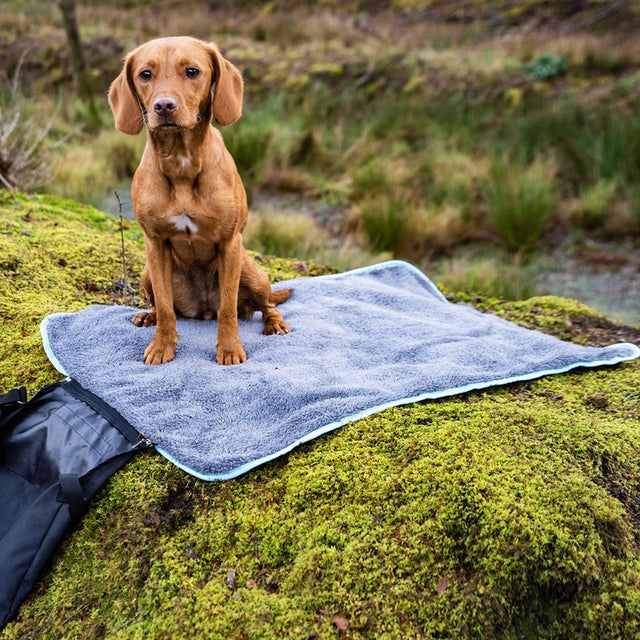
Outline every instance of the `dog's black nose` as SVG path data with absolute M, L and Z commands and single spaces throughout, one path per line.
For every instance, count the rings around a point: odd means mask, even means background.
M 153 108 L 156 113 L 157 114 L 162 117 L 167 117 L 172 115 L 176 110 L 178 105 L 176 99 L 169 97 L 162 97 L 156 99 L 153 104 Z

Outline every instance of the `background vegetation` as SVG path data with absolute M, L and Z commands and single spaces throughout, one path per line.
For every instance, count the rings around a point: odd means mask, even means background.
M 60 12 L 53 3 L 7 1 L 0 22 L 0 53 L 10 81 L 21 61 L 18 97 L 6 91 L 2 121 L 5 127 L 17 99 L 24 119 L 47 126 L 43 149 L 59 141 L 46 190 L 114 211 L 113 187 L 125 192 L 145 138 L 128 138 L 115 131 L 103 97 L 127 50 L 153 36 L 184 33 L 218 41 L 227 55 L 243 72 L 247 87 L 245 116 L 223 132 L 247 185 L 254 212 L 245 241 L 255 250 L 321 260 L 344 269 L 392 256 L 409 259 L 446 285 L 461 289 L 471 277 L 491 294 L 509 298 L 536 291 L 541 272 L 565 255 L 573 255 L 589 268 L 633 270 L 640 261 L 635 240 L 640 229 L 640 125 L 636 115 L 640 98 L 640 41 L 636 36 L 640 13 L 637 2 L 453 2 L 408 0 L 340 3 L 327 0 L 311 8 L 294 0 L 243 3 L 241 11 L 231 2 L 128 1 L 79 3 L 78 17 L 104 126 L 97 129 L 85 103 L 71 97 L 71 75 Z M 18 186 L 29 187 L 33 181 L 13 176 Z M 611 251 L 608 241 L 624 245 Z
M 0 58 L 7 75 L 0 116 L 0 173 L 12 184 L 50 194 L 0 191 L 0 390 L 25 384 L 31 393 L 58 377 L 41 349 L 38 322 L 48 313 L 121 300 L 125 285 L 132 304 L 142 304 L 139 279 L 144 253 L 139 228 L 132 220 L 123 225 L 129 272 L 123 283 L 118 220 L 60 195 L 114 209 L 113 186 L 125 192 L 144 140 L 115 133 L 103 97 L 127 50 L 155 35 L 185 33 L 217 40 L 247 79 L 246 116 L 223 133 L 248 186 L 254 209 L 247 241 L 261 252 L 295 255 L 294 262 L 258 255 L 273 280 L 322 272 L 313 255 L 342 268 L 393 255 L 409 258 L 448 285 L 449 297 L 565 339 L 591 344 L 640 340 L 639 329 L 614 322 L 575 302 L 539 296 L 518 303 L 535 291 L 542 256 L 573 251 L 602 267 L 633 268 L 640 206 L 637 108 L 640 76 L 636 2 L 482 2 L 324 0 L 313 9 L 295 0 L 243 3 L 241 12 L 230 2 L 103 0 L 79 4 L 79 19 L 103 127 L 74 95 L 59 8 L 38 0 L 5 0 L 0 15 Z M 376 638 L 614 639 L 640 637 L 640 431 L 639 362 L 605 370 L 590 370 L 389 410 L 338 430 L 232 482 L 202 484 L 148 451 L 115 475 L 65 542 L 15 622 L 0 633 L 3 640 L 34 638 Z M 600 248 L 607 238 L 623 246 L 615 253 Z

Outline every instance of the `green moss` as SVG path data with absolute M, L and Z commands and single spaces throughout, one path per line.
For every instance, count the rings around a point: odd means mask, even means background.
M 346 426 L 240 478 L 222 483 L 205 483 L 191 478 L 151 451 L 140 455 L 109 481 L 77 528 L 68 535 L 44 577 L 0 638 L 273 638 L 631 638 L 640 635 L 640 484 L 640 404 L 637 361 L 610 369 L 586 370 L 442 400 L 391 409 Z M 1 204 L 3 387 L 27 383 L 31 389 L 56 378 L 37 343 L 37 322 L 51 310 L 69 310 L 110 298 L 109 285 L 120 277 L 118 225 L 96 211 L 67 202 L 19 196 L 19 204 Z M 576 303 L 548 297 L 513 303 L 469 297 L 477 305 L 530 326 L 583 342 L 615 341 L 622 328 Z M 273 277 L 291 277 L 304 271 L 302 264 L 259 257 Z M 132 270 L 141 266 L 142 252 L 133 224 L 127 244 Z M 79 285 L 87 280 L 105 285 L 96 292 Z M 4 363 L 14 348 L 29 356 Z M 55 262 L 60 256 L 70 261 L 65 268 Z M 22 328 L 35 334 L 25 343 Z
M 278 258 L 273 256 L 258 254 L 252 251 L 247 252 L 253 256 L 257 262 L 269 275 L 272 283 L 278 281 L 290 279 L 303 276 L 311 276 L 326 275 L 331 273 L 335 273 L 335 269 L 323 265 L 319 265 L 309 260 L 303 261 Z
M 640 328 L 613 321 L 582 303 L 572 300 L 550 296 L 536 296 L 525 301 L 515 302 L 502 302 L 492 307 L 495 312 L 528 328 L 540 330 L 564 339 L 584 344 L 603 345 L 621 341 L 640 343 Z
M 0 205 L 0 316 L 2 320 L 2 338 L 0 342 L 0 389 L 24 384 L 31 392 L 58 377 L 49 363 L 41 347 L 39 324 L 45 315 L 59 311 L 74 311 L 92 303 L 111 303 L 119 299 L 118 282 L 122 277 L 121 244 L 118 220 L 92 208 L 52 196 L 30 196 L 19 194 L 13 197 L 4 192 Z M 144 252 L 138 227 L 135 223 L 127 221 L 125 254 L 128 268 L 131 272 L 129 284 L 137 285 Z

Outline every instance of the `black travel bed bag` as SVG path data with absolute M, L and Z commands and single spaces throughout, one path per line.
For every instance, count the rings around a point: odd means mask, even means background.
M 15 389 L 0 397 L 0 630 L 15 615 L 71 524 L 77 521 L 84 512 L 88 501 L 109 478 L 128 461 L 136 450 L 146 444 L 132 426 L 110 406 L 71 379 L 44 388 L 27 403 L 25 388 Z

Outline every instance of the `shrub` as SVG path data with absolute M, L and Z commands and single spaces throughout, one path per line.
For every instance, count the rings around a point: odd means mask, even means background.
M 527 74 L 540 81 L 549 80 L 553 79 L 562 75 L 567 72 L 567 64 L 564 56 L 556 56 L 548 53 L 540 56 L 526 65 L 524 69 Z
M 19 64 L 9 88 L 5 88 L 4 95 L 0 101 L 0 186 L 11 188 L 19 188 L 26 191 L 37 189 L 48 181 L 50 170 L 50 147 L 46 141 L 53 122 L 53 118 L 41 128 L 27 115 L 26 104 L 18 91 L 18 81 L 20 69 Z

